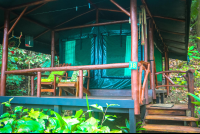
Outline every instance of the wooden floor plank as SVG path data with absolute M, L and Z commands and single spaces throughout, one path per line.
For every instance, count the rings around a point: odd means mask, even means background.
M 148 109 L 170 109 L 177 110 L 175 109 L 180 110 L 187 110 L 188 109 L 188 105 L 182 104 L 174 104 L 174 106 L 170 108 L 162 107 L 150 107 L 154 104 L 150 104 L 145 107 Z
M 148 120 L 165 120 L 180 121 L 199 121 L 199 118 L 190 117 L 184 116 L 174 116 L 160 115 L 147 115 L 145 119 Z
M 147 124 L 142 127 L 144 128 L 148 131 L 155 132 L 166 132 L 181 133 L 200 133 L 200 128 L 187 126 L 183 126 L 167 125 L 161 125 L 151 124 Z
M 185 110 L 181 110 L 167 109 L 147 109 L 149 115 L 166 115 L 181 116 L 186 116 L 186 111 Z

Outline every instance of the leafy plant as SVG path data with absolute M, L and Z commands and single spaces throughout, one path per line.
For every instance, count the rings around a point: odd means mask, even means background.
M 123 133 L 129 133 L 130 131 L 130 124 L 128 120 L 126 118 L 125 121 L 126 127 L 122 126 L 117 126 L 118 128 L 122 130 Z M 141 131 L 146 131 L 146 129 L 144 128 L 142 128 L 142 124 L 143 126 L 142 122 L 138 122 L 137 124 L 136 122 L 136 133 L 141 133 Z
M 107 115 L 104 113 L 102 107 L 97 105 L 93 105 L 93 107 L 102 110 L 103 114 L 104 114 L 104 118 L 101 123 L 99 126 L 100 120 L 93 118 L 95 117 L 90 117 L 86 120 L 85 115 L 86 114 L 92 111 L 93 110 L 89 110 L 85 112 L 81 109 L 80 110 L 76 112 L 75 116 L 70 116 L 64 117 L 66 116 L 61 116 L 57 113 L 51 110 L 44 109 L 42 110 L 40 109 L 36 110 L 32 108 L 31 109 L 27 109 L 21 106 L 18 106 L 12 109 L 11 106 L 10 102 L 11 102 L 13 98 L 12 97 L 9 101 L 1 103 L 3 104 L 10 109 L 10 111 L 3 114 L 0 118 L 0 133 L 87 133 L 85 132 L 92 133 L 120 133 L 123 131 L 121 130 L 112 130 L 107 126 L 103 126 L 103 122 L 106 120 L 114 121 L 115 120 L 110 118 L 112 117 L 116 117 L 117 116 Z M 107 103 L 107 107 L 106 109 L 111 106 L 116 106 L 116 104 L 112 104 L 108 105 Z

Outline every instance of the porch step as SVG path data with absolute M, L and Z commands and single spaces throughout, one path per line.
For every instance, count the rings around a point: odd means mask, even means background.
M 187 126 L 183 126 L 171 125 L 163 125 L 151 124 L 147 124 L 142 127 L 144 128 L 148 131 L 153 132 L 165 132 L 180 133 L 200 133 L 200 128 Z
M 199 121 L 199 118 L 190 117 L 184 116 L 173 116 L 159 115 L 148 115 L 144 118 L 147 120 L 164 120 L 179 121 Z
M 175 104 L 174 106 L 170 108 L 164 107 L 153 107 L 154 104 L 150 104 L 146 106 L 146 109 L 156 109 L 163 110 L 167 109 L 170 110 L 168 109 L 175 110 L 188 110 L 188 105 L 179 104 Z M 163 105 L 165 105 L 164 103 Z

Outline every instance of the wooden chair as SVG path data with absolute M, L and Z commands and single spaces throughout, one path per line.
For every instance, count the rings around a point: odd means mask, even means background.
M 65 80 L 58 83 L 59 91 L 59 96 L 62 96 L 62 89 L 67 95 L 67 91 L 68 92 L 76 96 L 77 98 L 79 94 L 79 76 L 77 75 L 76 81 L 69 80 Z M 85 78 L 87 78 L 87 88 L 83 87 L 83 92 L 90 96 L 91 94 L 89 90 L 90 75 L 90 71 L 88 70 L 82 70 L 84 71 L 82 72 L 87 71 L 87 76 L 84 76 L 84 73 L 83 76 Z M 66 78 L 71 78 L 72 80 L 72 77 L 68 77 Z M 73 73 L 74 75 L 75 70 Z M 84 80 L 83 83 L 84 85 Z
M 41 90 L 39 91 L 44 92 L 48 92 L 53 93 L 54 96 L 56 96 L 56 91 L 57 83 L 63 78 L 60 76 L 64 76 L 64 75 L 68 76 L 68 75 L 66 71 L 52 71 L 50 75 L 41 75 L 41 77 L 48 77 L 48 78 L 53 75 L 53 80 L 52 78 L 50 79 L 41 79 Z M 69 66 L 72 64 L 68 64 L 62 63 L 64 64 L 60 64 L 59 67 Z

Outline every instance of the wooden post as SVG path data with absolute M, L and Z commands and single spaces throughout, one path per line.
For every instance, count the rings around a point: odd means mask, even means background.
M 146 31 L 145 27 L 146 27 L 144 23 L 143 25 L 144 29 L 143 27 L 144 39 L 145 42 L 144 47 L 144 61 L 147 62 L 148 62 L 148 49 L 147 38 Z M 145 94 L 146 104 L 149 104 L 148 97 L 148 80 L 145 85 Z M 147 73 L 143 74 L 146 75 L 146 74 Z
M 2 60 L 1 75 L 1 87 L 0 92 L 1 90 L 0 94 L 1 96 L 5 96 L 6 90 L 6 76 L 5 71 L 7 71 L 7 67 L 8 53 L 8 33 L 7 35 L 9 28 L 9 18 L 10 14 L 8 10 L 5 10 L 4 17 L 4 33 L 3 38 L 2 53 Z
M 34 96 L 34 76 L 31 76 L 31 96 Z
M 83 70 L 79 70 L 79 84 L 78 82 L 79 86 L 79 98 L 82 99 L 83 97 Z
M 194 74 L 193 76 L 194 70 L 191 69 L 187 71 L 186 75 L 188 79 L 188 92 L 194 94 Z M 188 96 L 188 109 L 191 110 L 191 116 L 194 117 L 194 104 L 191 102 L 194 102 L 194 98 L 190 96 Z
M 55 53 L 55 33 L 53 30 L 51 33 L 51 67 L 54 67 L 54 63 Z
M 37 75 L 37 97 L 41 97 L 41 72 L 38 72 Z
M 138 34 L 137 17 L 137 0 L 130 0 L 130 11 L 131 27 L 131 61 L 138 62 Z M 139 115 L 140 113 L 139 96 L 139 87 L 138 74 L 138 70 L 131 70 L 131 84 L 132 98 L 134 101 L 134 110 L 135 115 Z
M 167 48 L 165 46 L 165 71 L 169 71 L 169 62 L 168 57 Z M 165 85 L 169 85 L 169 82 L 167 78 L 165 78 Z M 167 91 L 167 95 L 169 95 L 169 87 L 166 87 Z M 167 77 L 169 74 L 170 73 L 166 73 Z
M 155 69 L 154 62 L 154 46 L 153 31 L 153 23 L 151 19 L 149 21 L 149 37 L 150 51 L 150 57 L 151 71 L 150 75 L 151 79 L 151 88 L 153 91 L 153 99 L 156 99 L 155 84 L 155 78 L 154 80 L 155 75 L 155 71 L 154 67 Z

